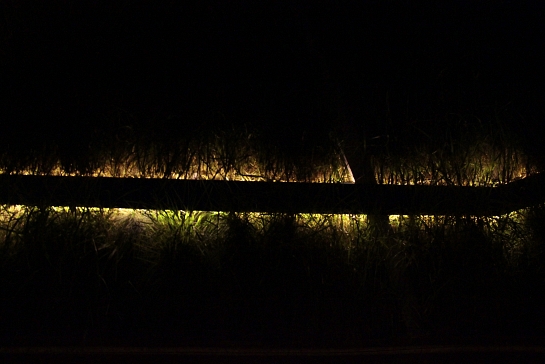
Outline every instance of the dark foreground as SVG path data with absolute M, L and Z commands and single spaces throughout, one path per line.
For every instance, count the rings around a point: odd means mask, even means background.
M 279 363 L 401 363 L 457 363 L 468 361 L 475 363 L 542 363 L 545 358 L 545 345 L 486 345 L 482 346 L 466 345 L 446 345 L 444 346 L 411 346 L 337 350 L 319 349 L 286 349 L 208 348 L 157 348 L 113 347 L 76 347 L 20 348 L 0 349 L 0 357 L 3 362 L 31 363 L 35 362 L 46 363 L 90 362 L 113 363 L 132 363 L 136 362 L 171 363 L 177 362 L 192 363 Z
M 423 345 L 482 345 L 505 350 L 523 345 L 540 346 L 545 335 L 543 261 L 545 250 L 543 226 L 545 210 L 537 208 L 519 216 L 488 219 L 441 219 L 407 218 L 380 236 L 356 217 L 271 215 L 253 216 L 241 214 L 173 213 L 156 216 L 154 222 L 139 222 L 134 219 L 117 220 L 105 212 L 33 209 L 13 215 L 5 221 L 0 270 L 0 347 L 4 348 L 2 355 L 38 357 L 46 353 L 21 351 L 16 355 L 17 348 L 122 348 L 130 347 L 177 348 L 199 347 L 252 348 L 362 348 Z M 184 356 L 198 358 L 205 354 L 192 351 L 153 351 L 148 356 Z M 73 355 L 122 355 L 118 350 L 112 353 L 79 349 Z M 62 350 L 48 355 L 66 357 L 71 351 Z M 510 349 L 514 355 L 527 349 Z M 471 349 L 470 356 L 482 352 Z

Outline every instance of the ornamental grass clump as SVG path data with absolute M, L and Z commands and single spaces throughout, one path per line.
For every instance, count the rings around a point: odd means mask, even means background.
M 382 236 L 371 233 L 365 215 L 278 214 L 115 210 L 55 208 L 3 207 L 0 286 L 5 314 L 0 318 L 5 342 L 33 343 L 46 336 L 49 343 L 122 343 L 218 344 L 227 336 L 236 341 L 310 345 L 391 342 L 397 338 L 429 338 L 437 336 L 508 334 L 515 326 L 522 330 L 543 330 L 523 312 L 538 314 L 545 297 L 535 293 L 545 287 L 536 275 L 544 269 L 543 209 L 539 207 L 499 217 L 391 216 L 391 233 Z
M 535 168 L 530 162 L 530 158 L 522 152 L 522 145 L 500 121 L 487 123 L 475 118 L 471 123 L 463 117 L 453 119 L 446 118 L 441 124 L 443 129 L 430 134 L 416 127 L 389 135 L 384 142 L 376 144 L 371 147 L 373 154 L 370 158 L 373 165 L 377 182 L 385 184 L 418 185 L 475 186 L 496 186 L 514 181 L 536 172 Z
M 83 175 L 115 177 L 274 181 L 307 182 L 350 182 L 352 178 L 342 150 L 344 136 L 333 133 L 327 137 L 307 133 L 284 136 L 284 140 L 270 136 L 267 130 L 247 124 L 233 125 L 203 121 L 197 122 L 190 129 L 174 128 L 166 132 L 158 127 L 151 129 L 138 126 L 130 115 L 125 115 L 114 127 L 89 134 L 79 142 L 52 142 L 25 148 L 14 145 L 4 145 L 0 154 L 0 168 L 4 173 L 15 174 Z M 386 130 L 385 135 L 364 137 L 353 136 L 361 145 L 357 148 L 362 154 L 362 160 L 368 160 L 374 170 L 376 183 L 389 184 L 405 184 L 467 186 L 494 186 L 507 183 L 536 172 L 528 156 L 521 152 L 523 145 L 504 124 L 491 114 L 485 117 L 448 115 L 436 122 L 441 127 L 436 130 L 420 127 L 417 123 L 404 125 L 397 130 Z
M 1 286 L 4 293 L 6 314 L 2 319 L 2 325 L 11 336 L 3 337 L 4 342 L 12 342 L 19 337 L 30 340 L 37 340 L 41 337 L 50 337 L 54 341 L 60 337 L 67 342 L 81 342 L 90 330 L 96 330 L 96 319 L 118 309 L 112 305 L 126 306 L 127 314 L 134 305 L 130 302 L 145 270 L 145 261 L 141 260 L 139 245 L 145 239 L 139 227 L 128 223 L 114 222 L 107 211 L 84 209 L 31 208 L 23 207 L 18 211 L 6 211 L 14 218 L 6 224 L 3 220 L 2 259 L 4 263 L 1 270 Z
M 270 141 L 261 131 L 248 127 L 212 128 L 205 133 L 198 130 L 192 135 L 179 130 L 166 134 L 133 126 L 122 126 L 106 131 L 96 131 L 77 144 L 71 143 L 45 143 L 42 147 L 21 149 L 4 146 L 0 159 L 0 170 L 7 174 L 121 177 L 187 179 L 248 180 L 260 181 L 339 182 L 345 181 L 347 177 L 337 152 L 327 144 L 313 145 L 305 144 L 302 140 L 298 140 L 297 153 L 287 153 L 286 149 Z

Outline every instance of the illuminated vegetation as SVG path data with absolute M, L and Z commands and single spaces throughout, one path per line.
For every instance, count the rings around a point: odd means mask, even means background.
M 22 343 L 45 337 L 47 343 L 63 342 L 100 344 L 125 343 L 220 344 L 227 340 L 314 345 L 346 345 L 383 342 L 405 337 L 431 338 L 438 333 L 449 336 L 465 335 L 512 334 L 513 330 L 542 330 L 534 324 L 541 316 L 543 282 L 535 274 L 543 269 L 545 235 L 541 223 L 545 213 L 541 207 L 492 218 L 417 216 L 390 216 L 392 232 L 378 236 L 370 230 L 365 216 L 120 210 L 14 207 L 3 206 L 0 242 L 1 278 L 5 314 L 0 318 L 5 342 Z M 496 320 L 508 314 L 512 320 Z
M 228 130 L 217 130 L 204 135 L 202 130 L 190 136 L 174 133 L 169 136 L 159 135 L 153 136 L 129 127 L 120 127 L 109 135 L 97 134 L 76 152 L 64 152 L 61 147 L 46 145 L 11 151 L 9 144 L 0 155 L 0 172 L 12 174 L 54 175 L 153 178 L 271 181 L 351 183 L 352 177 L 346 165 L 342 150 L 342 135 L 333 132 L 327 137 L 310 144 L 298 139 L 290 149 L 247 127 Z M 429 134 L 417 128 L 393 132 L 385 138 L 371 139 L 362 146 L 362 153 L 368 154 L 375 171 L 377 183 L 402 185 L 411 184 L 428 185 L 495 186 L 519 179 L 536 172 L 536 168 L 523 150 L 521 143 L 511 136 L 511 132 L 498 123 L 485 126 L 480 122 L 477 127 L 459 126 L 461 121 L 445 122 L 440 133 Z
M 25 149 L 18 157 L 7 151 L 0 157 L 0 169 L 3 173 L 16 174 L 49 175 L 154 178 L 192 179 L 275 181 L 349 182 L 349 176 L 338 150 L 330 146 L 327 151 L 322 148 L 310 151 L 306 151 L 295 159 L 291 156 L 283 155 L 283 151 L 274 146 L 263 147 L 263 142 L 248 131 L 218 132 L 205 138 L 192 137 L 169 140 L 137 137 L 131 128 L 121 128 L 117 133 L 103 139 L 98 136 L 80 158 L 75 157 L 72 152 L 66 155 L 55 147 L 46 146 L 42 149 Z
M 438 334 L 446 337 L 545 333 L 543 309 L 545 286 L 540 274 L 544 270 L 545 238 L 543 206 L 539 206 L 496 217 L 448 216 L 390 216 L 390 230 L 377 233 L 366 215 L 283 214 L 137 210 L 53 207 L 2 206 L 0 210 L 0 245 L 1 281 L 4 315 L 0 317 L 4 343 L 32 343 L 45 337 L 46 344 L 124 344 L 220 345 L 230 341 L 287 345 L 364 345 L 410 339 L 433 340 Z M 122 177 L 339 182 L 351 181 L 334 133 L 324 143 L 285 154 L 273 143 L 266 143 L 252 132 L 215 133 L 213 138 L 140 139 L 128 128 L 98 142 L 95 138 L 86 153 L 72 155 L 48 146 L 12 153 L 5 146 L 0 162 L 4 173 L 110 176 Z M 456 138 L 424 138 L 412 146 L 393 134 L 387 142 L 367 146 L 379 183 L 481 186 L 497 186 L 537 172 L 518 144 L 497 134 L 478 133 L 472 129 L 460 133 Z
M 393 185 L 500 186 L 545 170 L 543 97 L 540 60 L 542 10 L 527 15 L 519 2 L 499 2 L 498 6 L 435 3 L 432 11 L 408 1 L 394 13 L 389 2 L 376 2 L 363 12 L 345 4 L 307 6 L 252 3 L 250 7 L 201 1 L 187 8 L 174 0 L 151 6 L 127 1 L 100 6 L 94 2 L 49 0 L 29 7 L 17 1 L 4 2 L 0 31 L 1 99 L 0 174 L 335 183 L 353 183 L 343 156 L 344 149 L 379 183 Z M 484 344 L 528 343 L 530 338 L 545 339 L 545 203 L 500 216 L 388 216 L 384 216 L 137 210 L 36 206 L 0 206 L 0 347 L 166 347 L 349 348 L 471 343 L 470 351 Z

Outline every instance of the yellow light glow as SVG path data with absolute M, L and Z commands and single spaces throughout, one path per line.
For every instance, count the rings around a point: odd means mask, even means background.
M 202 180 L 253 181 L 270 181 L 287 182 L 288 178 L 281 173 L 275 174 L 262 170 L 256 158 L 247 155 L 237 168 L 226 164 L 220 157 L 212 154 L 205 160 L 201 160 L 195 157 L 184 168 L 185 172 L 178 172 L 175 167 L 167 171 L 166 167 L 159 165 L 155 162 L 139 161 L 133 154 L 119 159 L 110 159 L 100 163 L 99 167 L 90 172 L 86 171 L 85 176 L 100 177 L 139 178 L 197 179 Z M 346 167 L 336 168 L 329 166 L 317 166 L 314 177 L 308 182 L 323 183 L 329 182 L 346 183 L 353 182 Z M 17 171 L 18 174 L 25 175 L 77 176 L 84 175 L 76 171 L 67 172 L 59 162 L 46 172 L 29 169 Z M 279 165 L 277 170 L 283 170 Z M 0 173 L 7 173 L 4 169 Z M 288 180 L 293 182 L 293 177 Z
M 67 169 L 59 162 L 47 171 L 42 171 L 37 167 L 16 172 L 25 175 L 35 175 L 44 174 L 56 176 L 73 176 L 82 175 L 99 177 L 152 178 L 214 180 L 243 181 L 261 181 L 296 182 L 293 170 L 287 175 L 281 162 L 268 163 L 266 167 L 257 158 L 253 149 L 246 145 L 241 145 L 239 149 L 226 153 L 221 140 L 204 148 L 200 145 L 194 150 L 190 148 L 184 155 L 186 159 L 178 161 L 177 157 L 161 150 L 153 149 L 144 151 L 133 148 L 95 163 L 91 170 L 82 174 L 76 170 Z M 439 149 L 432 153 L 417 148 L 408 155 L 378 155 L 372 158 L 372 165 L 375 171 L 375 179 L 379 184 L 400 185 L 450 185 L 495 187 L 527 176 L 535 172 L 535 168 L 528 163 L 528 158 L 521 151 L 511 147 L 497 147 L 485 139 L 473 145 L 467 145 L 456 153 Z M 331 156 L 329 165 L 313 165 L 313 175 L 306 178 L 306 182 L 325 183 L 354 183 L 355 179 L 341 146 Z

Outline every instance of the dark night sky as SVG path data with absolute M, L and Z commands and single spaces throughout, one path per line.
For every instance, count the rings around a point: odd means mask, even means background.
M 149 124 L 161 130 L 191 128 L 192 120 L 212 120 L 227 124 L 248 122 L 267 125 L 280 136 L 288 130 L 307 130 L 317 126 L 328 129 L 337 107 L 347 111 L 351 118 L 367 125 L 372 132 L 380 132 L 388 109 L 390 121 L 401 124 L 434 118 L 449 112 L 472 112 L 476 106 L 512 104 L 518 113 L 532 114 L 525 119 L 533 122 L 543 116 L 544 84 L 543 74 L 545 29 L 544 6 L 538 2 L 500 1 L 441 1 L 424 3 L 419 1 L 331 1 L 198 1 L 193 4 L 175 1 L 125 2 L 69 1 L 53 0 L 31 2 L 7 1 L 2 5 L 6 14 L 1 39 L 1 60 L 2 124 L 17 133 L 29 133 L 29 124 L 40 123 L 32 131 L 38 139 L 47 136 L 77 134 L 112 124 L 129 122 L 112 116 L 115 110 L 124 110 L 134 118 L 129 123 Z

